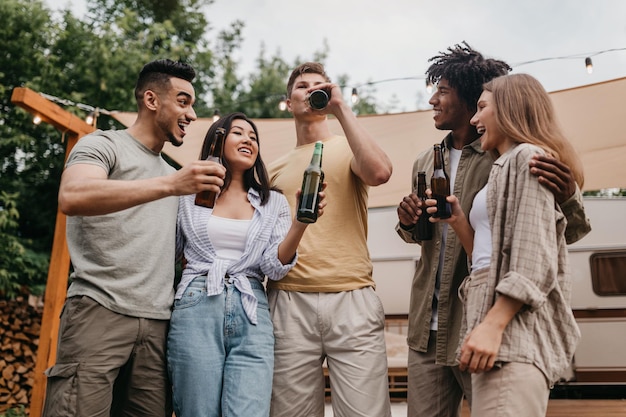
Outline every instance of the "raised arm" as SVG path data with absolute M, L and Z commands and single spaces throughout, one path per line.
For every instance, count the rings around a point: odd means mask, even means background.
M 331 93 L 331 99 L 328 106 L 330 111 L 333 113 L 340 123 L 353 153 L 354 157 L 351 163 L 351 169 L 364 183 L 370 186 L 375 186 L 383 184 L 387 182 L 391 176 L 392 172 L 392 163 L 388 156 L 367 131 L 359 122 L 350 107 L 343 101 L 340 88 L 334 84 Z

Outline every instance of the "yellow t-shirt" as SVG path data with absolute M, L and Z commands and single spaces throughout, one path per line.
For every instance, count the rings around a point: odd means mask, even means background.
M 325 175 L 327 205 L 322 216 L 313 224 L 309 225 L 298 247 L 298 263 L 282 280 L 268 282 L 270 287 L 290 291 L 313 292 L 333 292 L 348 291 L 375 285 L 372 276 L 372 266 L 367 245 L 367 213 L 368 187 L 351 170 L 350 165 L 353 155 L 346 138 L 341 136 L 333 136 L 323 141 L 322 169 Z M 271 183 L 283 191 L 289 202 L 293 215 L 295 215 L 296 191 L 301 188 L 304 170 L 310 163 L 314 148 L 314 143 L 297 147 L 268 167 Z

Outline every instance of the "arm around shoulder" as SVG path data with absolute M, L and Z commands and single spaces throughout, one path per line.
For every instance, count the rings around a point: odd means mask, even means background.
M 560 205 L 561 208 L 567 220 L 567 226 L 565 234 L 567 244 L 571 244 L 578 241 L 588 234 L 591 230 L 591 224 L 585 212 L 581 190 L 577 186 L 574 194 L 567 200 Z

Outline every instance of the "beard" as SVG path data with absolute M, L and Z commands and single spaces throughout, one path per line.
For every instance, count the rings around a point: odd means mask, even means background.
M 168 141 L 174 146 L 176 147 L 180 147 L 183 143 L 183 141 L 176 138 L 175 135 L 170 132 L 170 133 L 167 134 Z

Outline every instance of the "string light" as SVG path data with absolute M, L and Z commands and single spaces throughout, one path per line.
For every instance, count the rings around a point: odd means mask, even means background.
M 41 124 L 42 120 L 43 119 L 39 116 L 41 115 L 36 114 L 33 118 L 33 123 L 34 125 L 38 125 Z
M 548 61 L 570 59 L 584 59 L 586 70 L 590 75 L 593 71 L 592 57 L 610 52 L 625 51 L 626 47 L 622 48 L 614 48 L 588 53 L 554 57 L 549 57 L 532 60 L 511 64 L 513 68 L 534 63 Z M 95 126 L 97 118 L 100 114 L 110 115 L 116 112 L 81 103 L 76 103 L 66 99 L 62 99 L 45 93 L 40 93 L 40 95 L 49 100 L 67 106 L 75 106 L 87 112 L 86 123 Z M 390 82 L 412 80 L 425 80 L 425 89 L 430 96 L 434 87 L 432 83 L 424 76 L 411 76 L 371 81 L 356 85 L 351 88 L 351 100 L 354 106 L 359 102 L 358 89 L 360 87 Z M 278 105 L 281 112 L 287 110 L 287 97 L 282 94 Z M 214 109 L 213 122 L 220 118 L 220 113 L 218 109 Z M 40 116 L 36 115 L 33 119 L 33 124 L 40 124 L 42 120 Z M 280 94 L 273 93 L 259 98 L 266 98 L 280 95 Z M 339 86 L 342 88 L 349 86 Z
M 96 118 L 95 119 L 95 114 L 94 112 L 90 112 L 88 116 L 85 118 L 85 122 L 88 124 L 93 126 Z
M 285 111 L 287 108 L 287 99 L 286 95 L 282 95 L 281 99 L 278 105 L 280 111 Z
M 428 79 L 426 79 L 426 90 L 428 94 L 431 94 L 433 89 L 433 85 L 431 81 Z
M 621 51 L 625 51 L 626 47 L 622 48 L 615 48 L 598 51 L 589 53 L 581 54 L 577 54 L 564 56 L 543 58 L 527 61 L 511 65 L 514 67 L 518 67 L 524 65 L 540 62 L 546 61 L 559 60 L 580 59 L 584 58 L 586 68 L 588 73 L 591 74 L 593 70 L 592 62 L 591 57 L 597 56 L 603 54 L 611 52 Z
M 115 111 L 108 111 L 108 110 L 82 103 L 78 103 L 67 99 L 62 99 L 58 97 L 44 93 L 38 93 L 43 97 L 53 102 L 67 106 L 73 106 L 89 113 L 85 118 L 86 123 L 92 126 L 96 126 L 97 119 L 100 114 L 109 115 L 116 113 Z M 37 115 L 33 121 L 34 125 L 41 123 L 41 119 L 39 116 L 39 121 L 36 123 L 35 120 L 38 116 Z
M 588 74 L 591 74 L 593 71 L 593 66 L 592 61 L 590 57 L 586 57 L 588 58 L 585 58 L 585 63 L 586 69 Z
M 359 98 L 356 87 L 354 88 L 352 88 L 351 100 L 353 104 L 357 104 L 359 100 Z

